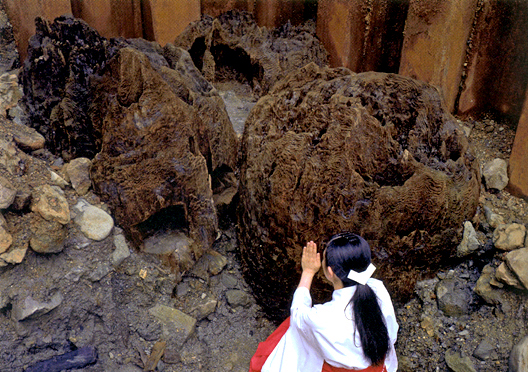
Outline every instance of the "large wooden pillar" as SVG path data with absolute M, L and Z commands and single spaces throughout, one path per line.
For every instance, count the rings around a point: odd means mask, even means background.
M 370 71 L 398 72 L 403 38 L 403 30 L 409 4 L 408 0 L 391 1 L 377 0 L 319 0 L 317 18 L 317 34 L 328 52 L 331 67 L 344 66 L 356 72 Z
M 157 41 L 162 47 L 168 42 L 172 43 L 175 39 L 187 26 L 191 22 L 199 20 L 201 16 L 201 7 L 200 0 L 142 0 L 142 11 L 145 36 L 146 39 Z
M 523 107 L 518 124 L 516 134 L 509 161 L 509 179 L 508 190 L 514 195 L 519 197 L 528 198 L 528 89 L 526 93 Z
M 434 85 L 441 89 L 448 109 L 453 112 L 460 85 L 467 48 L 467 42 L 470 34 L 477 5 L 477 0 L 437 0 L 431 1 L 411 0 L 406 23 L 399 73 L 403 75 L 418 79 Z
M 523 0 L 501 1 L 484 0 L 478 12 L 475 28 L 470 43 L 467 73 L 464 86 L 460 96 L 458 107 L 458 114 L 465 117 L 481 118 L 483 114 L 493 113 L 508 120 L 513 124 L 519 120 L 525 99 L 525 92 L 528 82 L 528 2 Z
M 3 0 L 4 9 L 13 27 L 13 32 L 21 62 L 23 62 L 27 56 L 27 50 L 29 43 L 29 38 L 36 32 L 34 19 L 39 16 L 51 21 L 59 16 L 72 13 L 70 0 Z
M 71 0 L 72 10 L 74 17 L 82 19 L 99 32 L 105 38 L 119 37 L 132 38 L 139 38 L 143 37 L 143 30 L 141 8 L 141 0 L 129 0 L 125 1 L 119 0 Z

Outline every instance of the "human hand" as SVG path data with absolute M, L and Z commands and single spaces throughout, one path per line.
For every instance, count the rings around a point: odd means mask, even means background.
M 310 273 L 314 275 L 318 272 L 321 267 L 320 253 L 317 253 L 317 246 L 313 241 L 309 241 L 303 249 L 301 264 L 303 272 Z

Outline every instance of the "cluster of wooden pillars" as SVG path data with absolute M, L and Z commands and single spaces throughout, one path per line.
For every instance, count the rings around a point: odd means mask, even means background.
M 289 21 L 294 25 L 310 19 L 316 19 L 317 35 L 329 53 L 331 66 L 344 66 L 356 72 L 373 71 L 396 73 L 422 80 L 437 86 L 442 92 L 446 106 L 451 112 L 462 117 L 479 119 L 490 114 L 517 127 L 517 134 L 510 158 L 510 190 L 520 196 L 528 197 L 528 111 L 528 3 L 524 0 L 437 0 L 433 1 L 413 0 L 1 0 L 15 31 L 15 37 L 21 58 L 25 58 L 29 37 L 35 32 L 34 19 L 37 15 L 51 20 L 62 14 L 71 14 L 84 20 L 107 38 L 121 36 L 128 38 L 140 37 L 158 42 L 162 45 L 172 41 L 190 22 L 198 20 L 203 13 L 215 17 L 228 10 L 237 9 L 251 12 L 260 26 L 277 27 Z

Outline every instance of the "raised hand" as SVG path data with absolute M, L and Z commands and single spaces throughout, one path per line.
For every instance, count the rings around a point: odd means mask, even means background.
M 312 273 L 314 276 L 318 272 L 321 267 L 321 262 L 320 253 L 317 253 L 317 245 L 313 241 L 309 241 L 303 249 L 301 264 L 303 272 Z

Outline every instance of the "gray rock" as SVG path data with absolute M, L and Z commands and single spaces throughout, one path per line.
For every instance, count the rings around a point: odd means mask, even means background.
M 17 106 L 18 102 L 23 95 L 23 92 L 21 88 L 18 84 L 18 77 L 16 74 L 8 73 L 4 73 L 0 75 L 0 115 L 6 117 L 9 109 Z
M 11 245 L 13 240 L 12 235 L 6 230 L 4 226 L 0 225 L 0 254 L 1 254 L 7 251 Z
M 528 336 L 525 336 L 513 349 L 510 355 L 509 364 L 509 368 L 508 372 L 524 372 L 528 371 Z
M 56 292 L 50 299 L 49 301 L 38 301 L 29 296 L 26 297 L 13 303 L 12 314 L 13 319 L 19 321 L 33 317 L 33 318 L 49 312 L 60 305 L 63 301 L 63 297 L 60 292 Z
M 473 356 L 481 360 L 486 360 L 490 358 L 491 354 L 495 349 L 495 346 L 490 343 L 487 339 L 483 339 L 480 343 L 475 350 L 473 354 Z
M 62 177 L 58 174 L 52 171 L 51 172 L 51 183 L 54 185 L 58 186 L 62 189 L 64 189 L 68 184 L 68 182 Z
M 115 249 L 112 254 L 112 262 L 114 267 L 118 267 L 124 260 L 130 256 L 130 251 L 127 243 L 125 238 L 123 234 L 115 234 L 114 237 L 114 243 Z
M 174 308 L 163 305 L 157 305 L 150 309 L 149 308 L 149 313 L 158 319 L 162 323 L 163 335 L 168 338 L 174 339 L 178 346 L 181 346 L 195 330 L 196 319 Z
M 34 189 L 33 194 L 33 199 L 31 205 L 31 210 L 41 215 L 46 220 L 58 222 L 64 225 L 70 222 L 70 212 L 68 203 L 64 196 L 57 190 L 61 190 L 48 185 L 43 185 Z
M 497 158 L 487 163 L 483 167 L 482 174 L 485 180 L 486 187 L 489 189 L 493 189 L 502 190 L 506 187 L 509 181 L 508 175 L 507 171 L 508 165 L 506 161 L 502 159 Z
M 232 290 L 228 290 L 226 293 L 226 297 L 228 304 L 232 307 L 242 306 L 245 307 L 249 306 L 251 303 L 251 299 L 249 295 L 245 292 L 241 290 L 234 289 Z
M 7 209 L 13 202 L 15 198 L 17 191 L 15 187 L 7 178 L 0 176 L 0 209 Z
M 112 267 L 108 263 L 104 262 L 106 263 L 100 263 L 92 270 L 88 273 L 88 278 L 91 282 L 95 282 L 99 281 L 105 277 L 106 275 L 112 271 Z
M 105 239 L 110 233 L 114 225 L 113 217 L 99 208 L 89 204 L 81 198 L 74 208 L 78 214 L 75 218 L 75 222 L 87 238 L 97 241 Z
M 33 151 L 44 148 L 45 143 L 45 138 L 39 133 L 34 129 L 25 125 L 20 122 L 20 119 L 14 119 L 13 121 L 7 120 L 4 123 L 12 135 L 15 142 L 18 146 L 24 149 L 28 149 Z M 16 111 L 20 111 L 20 108 L 18 106 L 15 108 L 10 110 L 10 116 Z M 17 115 L 21 116 L 24 115 L 22 112 L 17 112 Z
M 443 311 L 445 315 L 457 317 L 468 313 L 471 299 L 467 289 L 462 282 L 456 279 L 448 279 L 450 278 L 439 281 L 436 287 L 436 293 L 439 309 Z
M 210 294 L 205 296 L 195 303 L 190 309 L 190 314 L 194 316 L 198 320 L 204 319 L 215 311 L 218 301 Z
M 500 304 L 502 301 L 502 289 L 493 288 L 490 283 L 495 277 L 495 269 L 489 264 L 483 268 L 480 278 L 478 279 L 474 289 L 474 292 L 484 299 L 487 303 L 493 305 Z
M 497 269 L 495 275 L 496 279 L 501 283 L 503 283 L 518 289 L 525 289 L 525 288 L 514 273 L 511 270 L 504 261 Z M 491 284 L 496 285 L 492 282 Z
M 227 258 L 219 253 L 215 251 L 209 250 L 205 256 L 208 263 L 208 270 L 211 275 L 217 275 L 223 270 L 227 263 Z
M 238 284 L 238 280 L 237 279 L 234 275 L 224 272 L 221 277 L 221 282 L 226 288 L 230 289 L 237 288 Z
M 452 350 L 448 350 L 445 355 L 446 362 L 450 369 L 454 372 L 477 372 L 471 360 L 468 356 L 463 356 L 458 352 Z
M 522 224 L 512 223 L 508 224 L 499 225 L 495 230 L 493 234 L 493 242 L 496 248 L 501 250 L 508 251 L 521 247 L 524 244 L 526 232 L 526 227 Z
M 466 256 L 474 252 L 480 247 L 480 243 L 477 238 L 477 234 L 471 222 L 466 220 L 464 223 L 464 228 L 463 237 L 461 242 L 457 248 L 457 256 L 462 257 Z
M 28 247 L 28 243 L 26 242 L 18 246 L 12 248 L 6 252 L 0 255 L 0 266 L 5 266 L 5 264 L 17 264 L 22 262 L 26 254 Z
M 516 276 L 523 285 L 525 289 L 528 289 L 528 248 L 522 248 L 509 252 L 506 256 L 506 262 L 508 266 L 511 270 Z
M 500 225 L 505 223 L 504 218 L 500 215 L 493 212 L 489 207 L 485 206 L 484 207 L 484 212 L 487 220 L 490 226 L 495 229 L 496 228 Z
M 86 194 L 91 186 L 90 174 L 89 174 L 92 163 L 90 159 L 81 157 L 72 160 L 67 164 L 65 165 L 63 169 L 73 187 L 77 192 L 81 196 Z
M 67 236 L 67 230 L 65 226 L 55 221 L 49 221 L 39 217 L 39 215 L 32 219 L 30 227 L 31 235 L 29 241 L 30 246 L 33 251 L 41 253 L 57 253 L 63 251 L 65 240 Z

